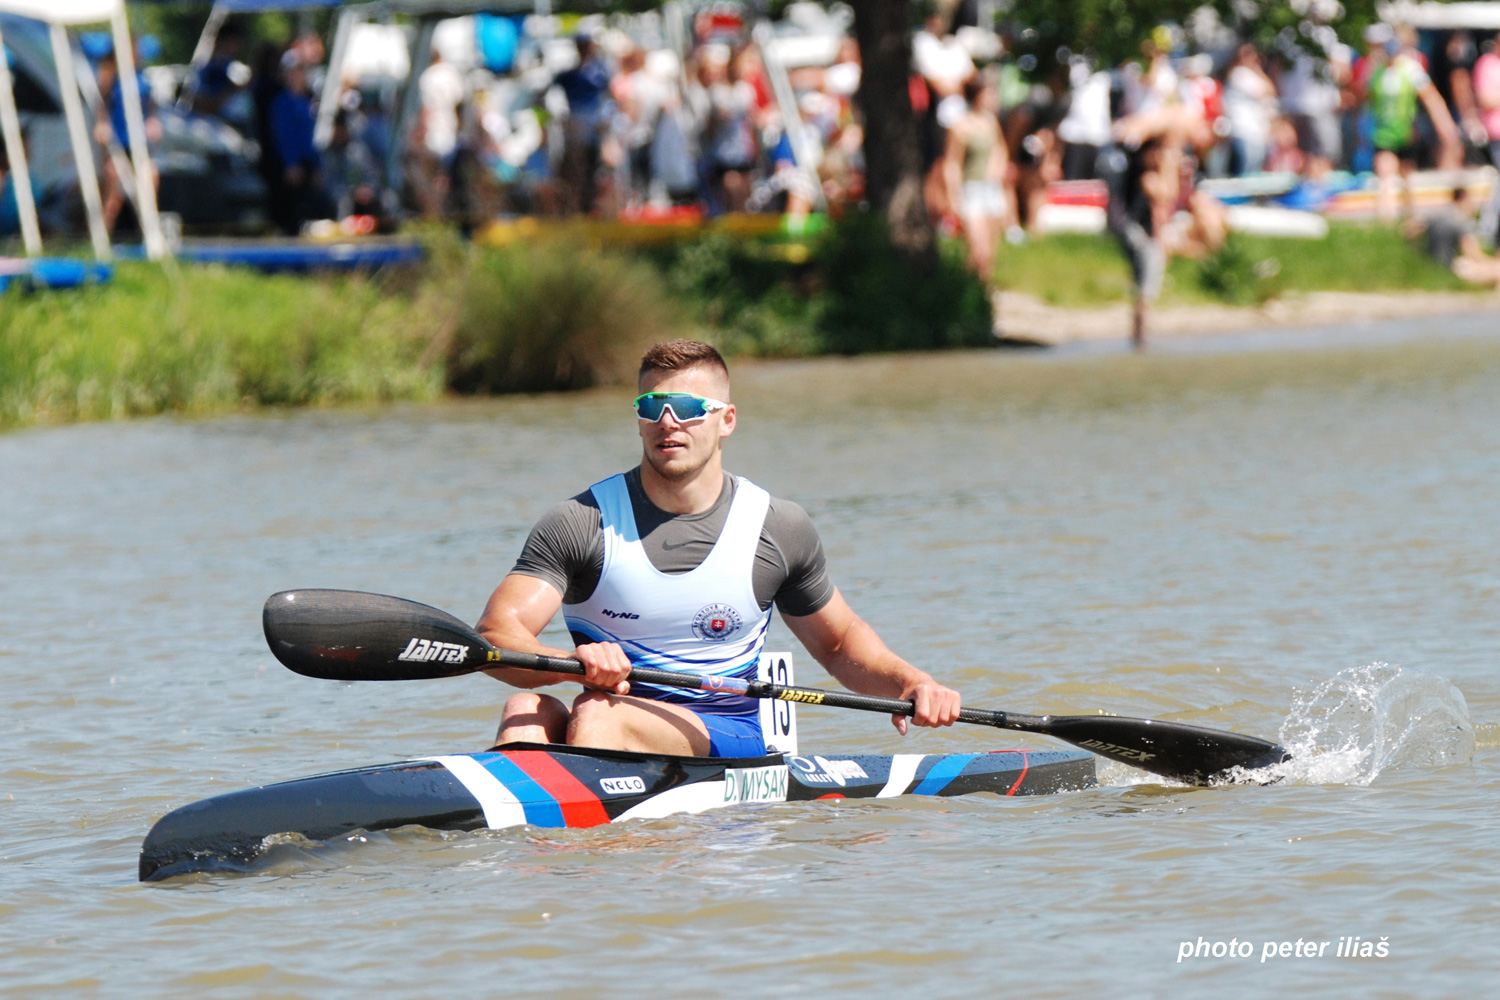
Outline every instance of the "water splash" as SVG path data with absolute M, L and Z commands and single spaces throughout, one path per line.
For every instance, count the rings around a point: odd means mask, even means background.
M 1174 790 L 1194 787 L 1192 784 L 1143 770 L 1098 756 L 1096 760 L 1096 780 L 1101 787 L 1116 788 L 1134 788 L 1138 786 L 1144 794 L 1153 794 L 1159 789 Z
M 1268 777 L 1300 784 L 1342 784 L 1367 785 L 1385 770 L 1406 767 L 1435 767 L 1472 761 L 1477 738 L 1463 694 L 1448 680 L 1419 670 L 1378 662 L 1359 667 L 1347 668 L 1310 691 L 1299 690 L 1278 738 L 1293 756 L 1287 763 L 1246 776 L 1265 781 Z

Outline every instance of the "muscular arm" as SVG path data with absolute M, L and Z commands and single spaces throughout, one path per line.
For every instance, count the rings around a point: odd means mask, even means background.
M 562 606 L 562 595 L 552 584 L 536 577 L 514 573 L 507 575 L 491 596 L 476 628 L 490 643 L 500 648 L 561 657 L 572 656 L 570 651 L 547 646 L 536 638 Z M 491 676 L 517 687 L 534 688 L 562 682 L 568 678 L 564 675 L 513 668 L 498 668 L 484 671 Z
M 960 704 L 959 693 L 936 683 L 931 676 L 908 663 L 888 648 L 872 628 L 855 614 L 838 591 L 819 611 L 807 616 L 782 615 L 790 629 L 814 657 L 837 680 L 847 688 L 865 694 L 915 700 L 917 710 L 912 721 L 921 726 L 945 726 L 957 721 Z M 896 716 L 893 721 L 899 731 L 906 733 L 906 717 Z
M 523 574 L 513 573 L 506 577 L 492 595 L 477 626 L 478 631 L 496 647 L 546 655 L 576 658 L 584 664 L 586 671 L 583 681 L 587 686 L 620 694 L 628 694 L 630 665 L 622 649 L 614 643 L 587 644 L 570 651 L 547 646 L 536 638 L 562 605 L 562 594 L 549 582 Z M 496 668 L 484 672 L 497 679 L 521 688 L 534 688 L 579 679 L 575 676 L 515 668 Z

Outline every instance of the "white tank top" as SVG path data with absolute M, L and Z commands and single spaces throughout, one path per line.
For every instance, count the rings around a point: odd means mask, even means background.
M 618 642 L 633 665 L 649 668 L 754 679 L 771 616 L 771 609 L 761 610 L 753 588 L 754 562 L 770 498 L 766 491 L 739 476 L 725 525 L 710 553 L 697 568 L 682 574 L 664 574 L 651 563 L 640 540 L 626 479 L 622 473 L 594 485 L 591 490 L 600 508 L 605 547 L 601 578 L 588 600 L 565 607 L 565 620 L 570 631 L 593 642 Z M 698 712 L 719 715 L 756 715 L 757 701 L 725 693 L 660 687 L 632 682 L 630 694 L 684 705 Z

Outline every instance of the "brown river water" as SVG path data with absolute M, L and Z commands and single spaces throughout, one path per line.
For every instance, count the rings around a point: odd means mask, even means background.
M 1109 764 L 1098 789 L 1029 800 L 988 796 L 755 806 L 578 831 L 400 832 L 274 849 L 255 873 L 136 883 L 139 842 L 162 813 L 209 795 L 325 770 L 486 747 L 506 690 L 483 676 L 404 684 L 343 685 L 294 676 L 269 656 L 258 626 L 262 601 L 277 589 L 324 586 L 401 594 L 473 619 L 544 508 L 636 460 L 627 390 L 473 403 L 45 428 L 0 436 L 0 996 L 11 997 L 820 997 L 1487 996 L 1500 966 L 1500 836 L 1500 342 L 1491 319 L 1383 328 L 1360 342 L 1243 338 L 1232 348 L 1151 355 L 988 353 L 739 365 L 740 422 L 727 465 L 812 512 L 842 591 L 893 647 L 964 691 L 968 704 L 1026 712 L 1114 712 L 1187 721 L 1284 740 L 1299 753 L 1279 784 L 1185 789 Z M 1046 746 L 1049 740 L 967 726 L 901 737 L 877 715 L 802 707 L 801 746 L 810 753 L 936 752 Z M 1357 936 L 1385 956 L 1338 957 L 1342 939 Z M 830 683 L 804 655 L 798 681 Z M 771 647 L 797 649 L 778 622 Z

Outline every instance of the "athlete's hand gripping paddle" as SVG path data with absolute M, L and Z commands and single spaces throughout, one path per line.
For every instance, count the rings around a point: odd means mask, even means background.
M 493 667 L 509 667 L 582 676 L 585 667 L 577 660 L 495 648 L 469 625 L 441 610 L 400 598 L 352 591 L 314 589 L 281 592 L 268 598 L 263 613 L 264 634 L 273 653 L 287 668 L 306 676 L 344 681 L 431 679 L 466 674 Z M 1055 737 L 1110 759 L 1177 780 L 1199 784 L 1224 779 L 1231 768 L 1253 770 L 1285 761 L 1290 755 L 1278 744 L 1250 736 L 1167 721 L 1111 716 L 1036 716 L 964 707 L 958 721 Z M 634 668 L 630 678 L 659 686 L 718 691 L 759 699 L 773 699 L 909 716 L 916 711 L 911 701 L 836 691 L 778 685 L 770 682 Z

